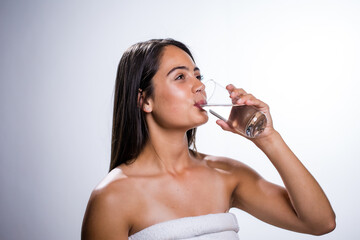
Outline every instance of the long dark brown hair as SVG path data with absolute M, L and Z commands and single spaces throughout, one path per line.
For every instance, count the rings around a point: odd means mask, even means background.
M 144 113 L 138 104 L 138 94 L 140 88 L 146 98 L 153 96 L 153 88 L 152 79 L 158 70 L 161 55 L 164 47 L 171 45 L 178 47 L 187 53 L 192 59 L 195 62 L 190 50 L 181 42 L 171 39 L 153 39 L 148 41 L 142 42 L 135 44 L 125 51 L 119 63 L 116 78 L 114 100 L 111 152 L 110 171 L 121 164 L 131 164 L 140 154 L 149 138 L 149 134 Z M 188 143 L 188 147 L 192 146 L 196 153 L 195 140 L 196 127 L 186 132 Z

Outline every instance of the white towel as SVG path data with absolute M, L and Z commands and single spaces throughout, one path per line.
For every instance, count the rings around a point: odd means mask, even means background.
M 130 236 L 128 240 L 173 240 L 177 239 L 196 240 L 238 240 L 239 238 L 237 233 L 239 230 L 237 220 L 234 214 L 230 213 L 218 213 L 216 214 L 211 214 L 193 217 L 187 217 L 163 222 L 153 225 L 138 232 Z

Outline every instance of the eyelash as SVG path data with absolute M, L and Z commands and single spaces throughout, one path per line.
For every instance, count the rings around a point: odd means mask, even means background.
M 184 74 L 180 74 L 179 76 L 174 79 L 176 80 L 184 79 Z M 203 75 L 200 75 L 195 77 L 200 81 L 204 80 L 203 79 Z
M 184 79 L 184 75 L 182 74 L 181 74 L 174 79 L 177 80 Z

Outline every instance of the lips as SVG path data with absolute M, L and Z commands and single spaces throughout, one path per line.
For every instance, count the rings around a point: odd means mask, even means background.
M 205 110 L 202 108 L 202 104 L 203 105 L 207 104 L 206 100 L 202 100 L 198 101 L 193 105 L 199 108 L 201 110 Z

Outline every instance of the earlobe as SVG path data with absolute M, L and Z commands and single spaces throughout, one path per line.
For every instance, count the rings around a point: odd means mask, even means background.
M 143 111 L 149 113 L 153 110 L 152 109 L 148 104 L 144 104 L 143 107 Z

